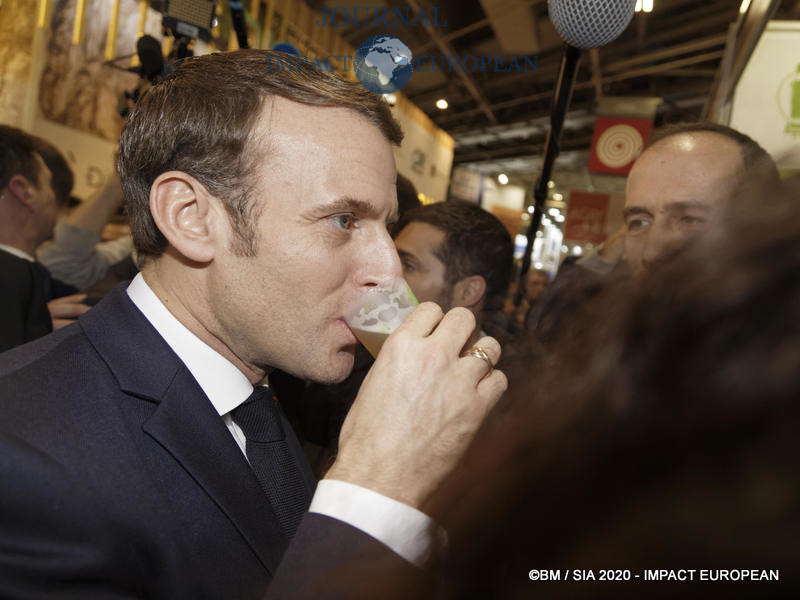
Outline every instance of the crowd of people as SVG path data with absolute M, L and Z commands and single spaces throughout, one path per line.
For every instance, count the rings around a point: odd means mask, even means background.
M 780 178 L 773 159 L 748 137 L 720 124 L 690 123 L 658 129 L 627 177 L 624 228 L 597 251 L 551 275 L 534 269 L 523 281 L 523 303 L 513 303 L 513 239 L 498 219 L 475 204 L 453 200 L 420 207 L 411 182 L 397 175 L 392 148 L 403 134 L 381 97 L 328 72 L 267 71 L 268 51 L 245 50 L 193 58 L 141 98 L 121 133 L 118 176 L 91 198 L 71 208 L 72 173 L 56 148 L 11 126 L 0 130 L 0 597 L 262 598 L 519 597 L 794 597 L 800 591 L 796 505 L 800 493 L 797 401 L 800 383 L 800 183 Z M 343 321 L 345 309 L 359 293 L 402 274 L 421 304 L 372 358 Z M 780 581 L 673 583 L 641 581 L 645 569 L 779 570 Z M 621 571 L 620 581 L 532 581 L 531 570 Z M 131 235 L 105 243 L 100 232 L 124 199 Z

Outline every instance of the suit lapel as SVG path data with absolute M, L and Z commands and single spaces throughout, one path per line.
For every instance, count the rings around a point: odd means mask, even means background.
M 79 321 L 87 336 L 116 378 L 123 392 L 159 403 L 158 408 L 143 425 L 143 430 L 168 451 L 224 512 L 254 551 L 268 571 L 273 573 L 288 542 L 280 530 L 274 513 L 254 474 L 225 424 L 186 367 L 130 299 L 125 291 L 128 284 L 121 284 L 93 309 L 81 317 Z
M 144 431 L 165 448 L 197 482 L 229 518 L 256 553 L 269 572 L 274 572 L 288 541 L 279 528 L 277 519 L 253 472 L 227 428 L 188 370 L 182 368 L 168 389 L 155 413 L 143 426 Z

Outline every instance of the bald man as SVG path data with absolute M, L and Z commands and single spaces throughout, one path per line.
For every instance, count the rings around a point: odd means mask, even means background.
M 775 183 L 778 178 L 777 170 L 770 156 L 752 139 L 728 127 L 707 123 L 692 123 L 666 127 L 656 132 L 650 145 L 635 162 L 626 183 L 626 201 L 623 213 L 627 231 L 624 243 L 626 261 L 634 277 L 639 276 L 655 265 L 690 237 L 705 230 L 720 209 L 745 181 L 766 186 Z
M 626 199 L 623 213 L 625 225 L 622 235 L 623 259 L 633 277 L 638 278 L 657 265 L 689 238 L 705 230 L 717 214 L 717 209 L 729 201 L 744 183 L 766 190 L 780 180 L 774 161 L 754 140 L 728 127 L 711 123 L 685 123 L 665 127 L 654 132 L 649 146 L 635 162 L 626 182 Z M 577 265 L 584 268 L 563 270 L 538 302 L 530 318 L 530 326 L 539 340 L 546 343 L 558 336 L 565 318 L 582 307 L 599 293 L 608 283 L 607 275 L 620 263 L 610 262 L 601 254 L 584 257 Z M 616 235 L 605 242 L 608 247 Z

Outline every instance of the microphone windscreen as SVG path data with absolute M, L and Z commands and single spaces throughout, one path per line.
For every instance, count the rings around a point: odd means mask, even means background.
M 599 47 L 609 43 L 621 35 L 628 25 L 633 17 L 636 0 L 548 0 L 548 6 L 550 18 L 559 34 L 572 46 L 585 49 Z
M 137 42 L 137 52 L 141 65 L 141 72 L 147 78 L 161 74 L 164 67 L 164 60 L 161 45 L 156 39 L 148 35 L 143 35 Z

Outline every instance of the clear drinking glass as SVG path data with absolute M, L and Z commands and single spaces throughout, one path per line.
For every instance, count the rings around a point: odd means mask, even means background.
M 369 288 L 349 308 L 345 314 L 345 320 L 355 335 L 373 357 L 377 356 L 386 338 L 399 326 L 419 303 L 410 288 L 401 276 L 386 283 Z

